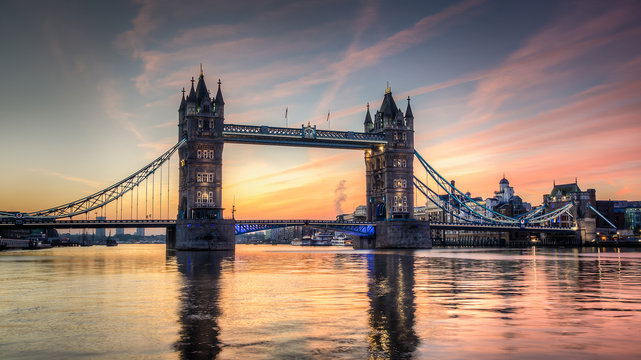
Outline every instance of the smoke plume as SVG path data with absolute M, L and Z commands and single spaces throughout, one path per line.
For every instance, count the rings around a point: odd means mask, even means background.
M 334 191 L 335 204 L 335 208 L 338 214 L 343 214 L 342 205 L 342 203 L 346 200 L 345 187 L 346 180 L 341 180 L 338 184 Z

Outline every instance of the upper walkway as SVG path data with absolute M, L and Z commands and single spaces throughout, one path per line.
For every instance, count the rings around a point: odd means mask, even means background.
M 383 134 L 365 133 L 349 131 L 336 131 L 315 129 L 317 127 L 305 126 L 298 128 L 288 128 L 280 127 L 260 126 L 225 124 L 223 130 L 224 141 L 231 143 L 247 143 L 273 145 L 294 146 L 346 149 L 366 149 L 376 146 L 388 144 Z

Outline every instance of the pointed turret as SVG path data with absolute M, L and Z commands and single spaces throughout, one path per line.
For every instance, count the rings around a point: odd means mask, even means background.
M 379 111 L 384 117 L 389 116 L 390 118 L 394 118 L 398 112 L 398 108 L 394 100 L 392 95 L 391 88 L 388 86 L 386 90 L 383 102 Z
M 214 100 L 214 104 L 215 112 L 216 116 L 220 118 L 224 118 L 224 102 L 222 93 L 221 88 L 221 82 L 219 78 L 218 83 L 218 87 L 216 95 Z
M 180 111 L 184 111 L 186 106 L 185 91 L 184 87 L 182 90 L 182 96 L 180 105 L 178 110 Z
M 413 128 L 413 122 L 414 118 L 410 103 L 410 98 L 408 95 L 407 102 L 407 106 L 405 114 L 405 124 L 409 129 Z
M 194 87 L 194 83 L 195 81 L 193 77 L 192 77 L 191 81 L 192 83 L 191 87 L 190 92 L 187 98 L 187 102 L 193 102 L 195 103 L 197 99 L 196 93 Z
M 205 100 L 209 100 L 209 94 L 204 80 L 204 76 L 202 67 L 201 63 L 200 74 L 196 88 L 196 100 L 197 104 L 202 105 L 203 101 Z
M 415 118 L 413 116 L 412 110 L 410 104 L 410 98 L 408 95 L 407 102 L 407 106 L 405 114 L 405 118 L 407 119 L 411 118 L 411 119 Z
M 221 82 L 219 78 L 218 83 L 218 87 L 216 96 L 215 101 L 216 106 L 223 105 L 224 105 L 224 102 L 221 90 Z
M 367 105 L 367 109 L 364 124 L 364 130 L 367 132 L 369 132 L 373 130 L 374 128 L 370 112 L 370 107 L 368 102 Z

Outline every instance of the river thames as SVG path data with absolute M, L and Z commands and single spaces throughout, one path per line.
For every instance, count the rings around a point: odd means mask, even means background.
M 166 252 L 164 245 L 122 245 L 115 247 L 58 248 L 34 251 L 7 251 L 0 253 L 0 352 L 2 359 L 159 359 L 336 359 L 396 358 L 439 359 L 629 359 L 641 356 L 641 341 L 637 338 L 641 324 L 641 253 L 633 250 L 601 249 L 438 249 L 414 251 L 356 251 L 339 247 L 320 248 L 238 245 L 236 252 Z

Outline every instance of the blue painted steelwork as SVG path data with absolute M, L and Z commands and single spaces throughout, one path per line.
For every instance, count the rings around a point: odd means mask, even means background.
M 518 220 L 504 215 L 497 212 L 482 205 L 475 200 L 471 198 L 454 186 L 443 177 L 425 161 L 419 153 L 415 150 L 414 152 L 422 166 L 424 167 L 427 172 L 448 195 L 462 206 L 466 208 L 475 216 L 491 222 L 508 223 L 515 223 L 519 222 Z M 480 208 L 496 216 L 498 218 L 492 218 L 479 213 L 471 208 L 464 202 L 459 199 L 459 197 L 464 199 L 476 205 Z M 448 188 L 454 189 L 456 194 L 452 193 Z
M 592 206 L 588 204 L 589 209 L 590 209 L 604 220 L 612 227 L 615 229 L 617 229 L 617 227 L 608 219 L 593 207 Z
M 328 229 L 332 230 L 360 236 L 373 236 L 375 233 L 375 223 L 365 222 L 352 222 L 328 220 L 236 220 L 235 230 L 237 235 L 258 231 L 293 226 L 308 226 L 316 228 Z
M 482 205 L 461 191 L 449 182 L 443 177 L 424 160 L 415 149 L 414 153 L 421 164 L 433 180 L 449 195 L 448 200 L 453 200 L 457 203 L 448 202 L 458 210 L 482 220 L 483 223 L 490 223 L 502 225 L 519 225 L 522 227 L 530 223 L 545 223 L 564 213 L 568 213 L 575 204 L 569 203 L 553 212 L 534 217 L 534 215 L 542 211 L 543 207 L 537 209 L 524 217 L 512 218 L 499 213 Z M 480 213 L 470 207 L 467 203 L 471 203 L 487 213 L 497 217 L 491 217 Z M 470 222 L 477 222 L 464 219 L 459 216 L 437 204 L 441 209 L 458 218 Z M 415 185 L 417 180 L 426 190 L 428 187 L 415 177 Z M 437 194 L 432 191 L 426 195 L 430 201 L 435 202 L 428 194 Z M 417 186 L 421 192 L 426 193 L 421 188 Z M 449 191 L 450 188 L 455 191 Z
M 316 127 L 306 126 L 299 128 L 290 128 L 229 124 L 225 124 L 223 130 L 223 135 L 225 142 L 232 143 L 244 143 L 273 145 L 296 146 L 351 149 L 367 149 L 373 146 L 378 146 L 387 144 L 387 142 L 382 134 L 378 134 L 344 131 L 317 130 Z

